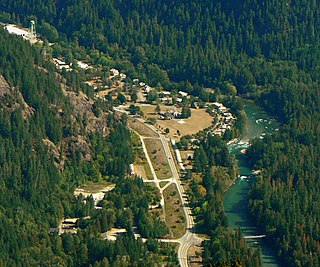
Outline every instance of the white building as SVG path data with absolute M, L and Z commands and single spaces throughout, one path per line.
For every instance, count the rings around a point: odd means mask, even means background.
M 114 76 L 118 76 L 119 75 L 119 71 L 116 69 L 112 68 L 111 70 L 110 68 L 110 71 L 113 77 Z
M 82 69 L 87 69 L 92 68 L 92 67 L 85 63 L 80 61 L 77 61 L 78 67 Z
M 33 44 L 37 42 L 36 33 L 35 35 L 34 26 L 34 21 L 31 21 L 31 25 L 32 29 L 30 32 L 28 29 L 24 29 L 20 28 L 16 25 L 12 24 L 9 24 L 4 27 L 10 34 L 12 34 L 20 36 L 24 39 L 29 41 L 29 42 Z
M 181 97 L 187 97 L 188 95 L 188 93 L 181 91 L 178 92 Z
M 65 62 L 57 58 L 53 58 L 53 59 L 55 63 L 56 68 L 60 70 L 62 70 L 64 67 L 67 71 L 71 71 L 72 70 L 70 66 L 71 65 L 69 65 Z

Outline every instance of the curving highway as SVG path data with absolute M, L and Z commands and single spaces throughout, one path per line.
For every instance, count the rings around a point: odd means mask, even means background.
M 188 263 L 188 251 L 191 246 L 195 244 L 200 244 L 204 239 L 197 236 L 194 232 L 194 222 L 191 211 L 186 194 L 181 182 L 178 171 L 175 164 L 170 148 L 169 144 L 170 144 L 169 140 L 156 128 L 153 125 L 147 124 L 141 119 L 137 119 L 141 122 L 148 126 L 152 130 L 157 133 L 162 143 L 172 174 L 172 182 L 176 184 L 181 200 L 186 219 L 187 228 L 186 232 L 181 238 L 177 239 L 162 239 L 159 241 L 166 242 L 175 242 L 180 244 L 178 251 L 178 257 L 180 266 L 185 267 L 189 266 Z M 166 188 L 161 188 L 161 194 L 164 189 Z M 165 185 L 168 186 L 169 184 Z
M 178 253 L 178 257 L 180 266 L 184 267 L 188 267 L 188 252 L 189 248 L 193 245 L 200 244 L 204 239 L 197 236 L 194 232 L 194 222 L 191 210 L 188 201 L 187 196 L 181 182 L 177 168 L 175 164 L 173 156 L 170 149 L 170 141 L 155 127 L 147 123 L 141 118 L 134 118 L 148 127 L 157 134 L 163 146 L 167 159 L 169 165 L 172 173 L 172 178 L 164 180 L 158 180 L 157 176 L 152 165 L 151 161 L 144 143 L 144 139 L 149 137 L 144 137 L 139 134 L 143 149 L 150 167 L 152 175 L 154 180 L 145 180 L 145 182 L 154 182 L 159 189 L 162 197 L 161 202 L 162 207 L 164 207 L 163 191 L 172 183 L 176 184 L 177 189 L 180 196 L 181 201 L 184 212 L 185 213 L 187 229 L 185 234 L 181 238 L 173 239 L 159 239 L 160 242 L 170 242 L 179 244 Z M 164 187 L 160 188 L 160 183 L 160 182 L 169 181 Z M 115 110 L 128 114 L 127 112 L 119 108 L 115 108 Z

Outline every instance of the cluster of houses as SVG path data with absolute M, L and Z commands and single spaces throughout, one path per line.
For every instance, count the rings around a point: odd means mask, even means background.
M 126 74 L 119 72 L 120 71 L 114 68 L 113 68 L 111 69 L 110 70 L 110 77 L 109 75 L 108 79 L 117 78 L 118 76 L 119 80 L 123 80 L 126 79 Z
M 87 81 L 84 83 L 90 86 L 95 90 L 99 89 L 104 90 L 108 89 L 109 87 L 108 85 L 104 84 L 101 77 L 97 76 L 93 77 L 91 79 Z M 119 85 L 120 81 L 124 80 L 126 78 L 126 74 L 122 73 L 121 73 L 116 69 L 113 68 L 109 70 L 110 76 L 106 79 L 109 80 L 116 80 L 117 85 Z
M 133 78 L 133 85 L 135 86 L 139 86 L 142 91 L 144 94 L 148 94 L 152 89 L 151 87 L 144 82 L 140 81 L 139 83 L 139 79 L 135 78 L 134 80 Z
M 173 98 L 171 94 L 171 92 L 167 91 L 162 91 L 159 93 L 160 99 L 159 97 L 160 102 L 166 105 L 170 105 L 175 104 L 174 102 L 178 103 L 182 103 L 183 102 L 183 98 L 187 98 L 189 95 L 188 93 L 181 91 L 178 92 L 178 96 L 177 98 Z
M 58 227 L 54 228 L 50 228 L 49 231 L 50 233 L 54 233 L 60 235 L 65 233 L 76 234 L 79 228 L 78 229 L 77 224 L 79 220 L 79 218 L 66 218 L 62 219 Z M 92 217 L 88 216 L 83 218 L 84 220 L 89 219 Z
M 60 70 L 66 69 L 64 70 L 69 71 L 71 71 L 73 68 L 73 64 L 71 63 L 69 64 L 65 62 L 63 58 L 53 58 L 53 60 L 57 69 Z M 88 69 L 92 69 L 93 67 L 88 64 L 81 61 L 76 61 L 78 67 L 85 70 Z
M 212 111 L 216 113 L 218 118 L 218 123 L 217 121 L 216 126 L 211 132 L 212 134 L 220 136 L 222 135 L 233 126 L 236 120 L 236 119 L 230 112 L 228 108 L 223 105 L 223 104 L 218 102 L 214 102 L 213 105 L 216 108 Z
M 53 58 L 53 60 L 57 69 L 60 70 L 66 69 L 64 70 L 69 71 L 73 70 L 72 69 L 72 68 L 71 64 L 67 64 L 66 62 L 61 59 L 57 58 Z
M 162 111 L 162 109 L 159 113 L 158 111 L 158 115 L 160 115 L 160 118 L 163 119 L 168 120 L 172 119 L 179 118 L 181 117 L 181 113 L 179 112 L 175 109 L 171 109 L 171 110 Z
M 185 92 L 181 91 L 178 92 L 178 97 L 173 97 L 171 92 L 167 91 L 162 91 L 158 93 L 157 93 L 159 97 L 160 102 L 166 105 L 172 105 L 176 103 L 181 103 L 183 102 L 183 98 L 188 98 L 189 96 L 189 94 Z M 145 97 L 151 92 L 152 88 L 144 82 L 140 81 L 136 78 L 137 79 L 133 79 L 133 84 L 135 87 L 138 86 L 142 93 Z

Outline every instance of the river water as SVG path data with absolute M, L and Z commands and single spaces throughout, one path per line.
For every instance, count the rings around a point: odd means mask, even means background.
M 244 109 L 248 118 L 247 126 L 245 131 L 237 142 L 229 145 L 230 154 L 235 155 L 238 161 L 239 176 L 235 183 L 224 195 L 224 207 L 230 226 L 235 229 L 239 226 L 244 236 L 255 236 L 264 234 L 255 227 L 254 223 L 250 217 L 247 210 L 248 192 L 251 183 L 253 182 L 252 171 L 243 157 L 242 153 L 248 146 L 249 141 L 254 138 L 264 138 L 265 135 L 277 131 L 279 126 L 275 120 L 266 114 L 263 110 L 253 103 L 245 100 L 244 100 Z M 255 249 L 260 249 L 262 261 L 264 267 L 275 267 L 280 265 L 276 258 L 275 253 L 265 241 L 263 238 L 251 238 L 246 240 L 247 244 Z

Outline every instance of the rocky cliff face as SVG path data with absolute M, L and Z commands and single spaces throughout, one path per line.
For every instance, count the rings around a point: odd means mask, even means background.
M 92 150 L 88 134 L 97 132 L 105 137 L 109 134 L 110 130 L 108 123 L 108 117 L 111 116 L 112 112 L 108 110 L 100 110 L 98 117 L 94 111 L 95 100 L 88 98 L 87 95 L 80 91 L 79 93 L 72 91 L 62 81 L 61 86 L 63 93 L 67 96 L 71 106 L 70 122 L 74 130 L 72 135 L 65 136 L 58 144 L 53 143 L 49 138 L 44 138 L 43 141 L 49 149 L 49 153 L 54 156 L 55 163 L 59 170 L 63 171 L 66 159 L 73 153 L 80 155 L 83 161 L 90 161 L 92 158 Z M 21 108 L 25 120 L 27 120 L 33 116 L 35 111 L 27 103 L 20 92 L 14 88 L 11 88 L 3 76 L 0 75 L 0 108 L 9 110 L 11 112 L 15 111 L 16 109 Z M 61 109 L 57 109 L 56 116 L 64 116 L 64 111 Z M 57 79 L 63 80 L 58 74 Z M 55 110 L 56 108 L 52 106 L 52 110 Z M 116 116 L 114 113 L 112 117 Z

